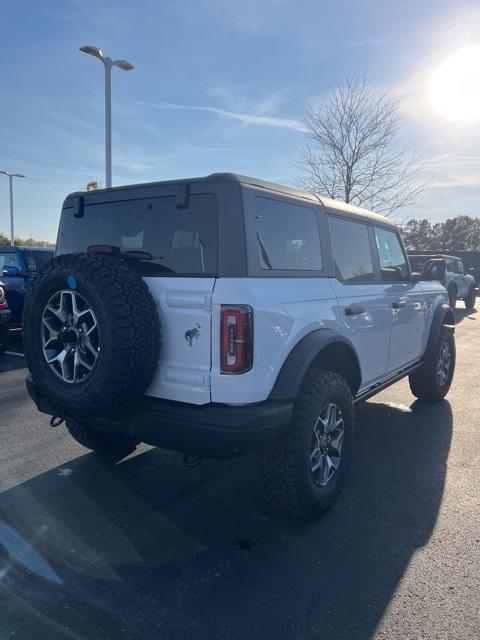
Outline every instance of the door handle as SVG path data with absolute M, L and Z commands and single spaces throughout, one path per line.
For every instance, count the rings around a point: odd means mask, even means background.
M 396 310 L 406 307 L 408 301 L 400 299 L 392 303 L 392 308 Z
M 365 313 L 365 309 L 362 307 L 355 305 L 350 306 L 352 307 L 346 307 L 344 311 L 346 316 L 351 316 L 360 315 Z

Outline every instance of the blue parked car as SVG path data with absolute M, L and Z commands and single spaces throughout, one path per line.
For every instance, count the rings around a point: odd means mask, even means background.
M 10 321 L 12 325 L 21 325 L 24 300 L 26 291 L 32 283 L 35 276 L 39 271 L 54 254 L 54 248 L 24 247 L 16 247 L 0 245 L 0 279 L 6 284 L 6 297 L 11 313 L 11 317 Z

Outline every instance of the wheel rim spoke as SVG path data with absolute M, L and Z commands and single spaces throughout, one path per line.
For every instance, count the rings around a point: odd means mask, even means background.
M 42 314 L 41 326 L 42 346 L 45 359 L 53 372 L 65 382 L 72 383 L 79 383 L 84 381 L 93 370 L 98 359 L 100 351 L 100 338 L 98 324 L 95 314 L 87 300 L 80 293 L 69 290 L 63 290 L 54 294 L 47 303 Z
M 436 368 L 436 375 L 438 381 L 441 387 L 446 383 L 449 377 L 451 368 L 452 356 L 449 344 L 446 342 L 441 346 Z
M 325 405 L 320 412 L 315 424 L 313 431 L 310 458 L 310 465 L 312 477 L 315 483 L 322 487 L 326 486 L 330 481 L 340 466 L 344 436 L 345 428 L 344 420 L 340 409 L 336 403 L 331 402 Z

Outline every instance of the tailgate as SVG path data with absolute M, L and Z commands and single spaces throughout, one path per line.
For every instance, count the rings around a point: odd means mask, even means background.
M 204 404 L 211 401 L 210 386 L 211 354 L 211 320 L 212 294 L 216 278 L 197 278 L 153 277 L 144 279 L 157 304 L 161 327 L 161 350 L 158 370 L 147 392 L 149 396 L 195 404 Z

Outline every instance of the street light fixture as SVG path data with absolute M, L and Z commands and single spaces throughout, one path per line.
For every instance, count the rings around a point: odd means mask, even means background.
M 9 179 L 9 189 L 10 211 L 10 243 L 13 247 L 15 243 L 14 228 L 14 224 L 13 201 L 13 178 L 16 177 L 21 178 L 25 178 L 24 174 L 14 173 L 10 173 L 6 171 L 0 171 L 0 174 L 6 175 Z
M 119 59 L 113 60 L 109 57 L 104 55 L 102 51 L 98 48 L 90 45 L 81 46 L 79 50 L 98 59 L 103 63 L 105 70 L 105 164 L 106 188 L 111 187 L 112 176 L 111 141 L 111 70 L 114 65 L 122 70 L 129 71 L 135 67 L 125 59 Z

